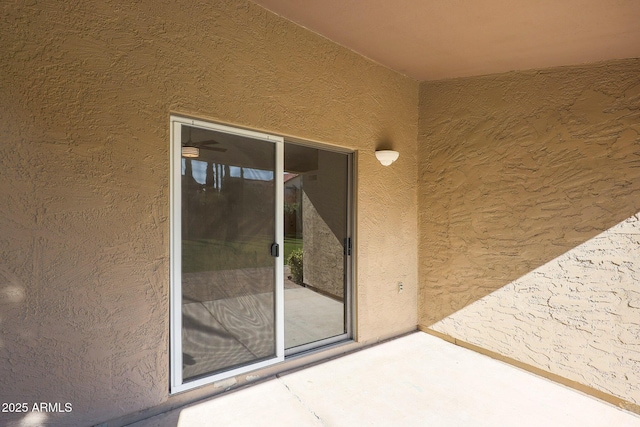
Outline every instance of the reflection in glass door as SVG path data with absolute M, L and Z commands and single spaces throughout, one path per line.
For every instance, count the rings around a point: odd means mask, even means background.
M 348 288 L 350 268 L 351 245 L 349 223 L 350 155 L 287 142 L 285 146 L 284 183 L 284 248 L 285 342 L 286 354 L 296 353 L 348 338 L 350 295 Z
M 184 119 L 172 118 L 174 143 L 172 193 L 174 211 L 172 215 L 172 305 L 172 391 L 179 391 L 224 377 L 283 360 L 282 339 L 282 293 L 281 289 L 282 265 L 280 253 L 282 229 L 281 222 L 276 220 L 282 213 L 282 183 L 278 178 L 282 175 L 282 138 Z
M 171 312 L 171 392 L 176 393 L 283 361 L 285 356 L 347 339 L 350 335 L 351 295 L 349 288 L 351 271 L 350 208 L 351 155 L 293 143 L 285 143 L 282 137 L 173 116 L 171 120 Z

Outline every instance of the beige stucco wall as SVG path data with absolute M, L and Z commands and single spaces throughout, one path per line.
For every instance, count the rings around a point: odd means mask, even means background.
M 639 215 L 635 215 L 555 259 L 431 326 L 433 330 L 506 356 L 640 405 L 640 286 L 640 222 Z
M 417 321 L 417 232 L 416 151 L 418 84 L 242 0 L 174 3 L 149 1 L 3 2 L 0 20 L 0 198 L 0 359 L 1 402 L 73 402 L 73 413 L 46 416 L 51 425 L 88 425 L 148 408 L 175 398 L 168 396 L 169 200 L 169 113 L 180 113 L 357 149 L 357 331 L 360 342 L 370 342 L 415 328 Z M 402 154 L 393 167 L 383 168 L 373 156 L 376 146 L 390 145 Z M 397 281 L 404 281 L 404 293 L 397 293 Z
M 345 279 L 343 242 L 333 233 L 317 210 L 305 191 L 302 191 L 302 207 L 304 250 L 303 276 L 305 285 L 313 288 L 340 301 L 344 301 L 344 285 Z
M 640 401 L 636 386 L 640 377 L 640 315 L 637 272 L 640 265 L 637 215 L 640 211 L 640 60 L 624 60 L 593 65 L 515 73 L 421 84 L 419 138 L 419 214 L 420 232 L 419 255 L 419 324 L 447 335 L 635 403 Z
M 302 230 L 304 254 L 304 283 L 341 301 L 345 300 L 344 285 L 345 280 L 344 255 L 344 239 L 347 235 L 347 221 L 346 223 L 348 188 L 348 164 L 345 155 L 320 150 L 318 154 L 318 169 L 305 174 L 302 178 Z

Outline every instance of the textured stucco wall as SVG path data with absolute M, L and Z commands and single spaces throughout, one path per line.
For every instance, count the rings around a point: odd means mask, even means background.
M 73 402 L 73 413 L 45 415 L 51 425 L 87 425 L 145 409 L 174 398 L 168 398 L 169 186 L 169 113 L 181 113 L 357 149 L 357 328 L 359 341 L 371 341 L 416 328 L 417 236 L 416 148 L 418 84 L 286 21 L 247 1 L 171 2 L 145 0 L 140 2 L 118 1 L 39 2 L 5 1 L 0 7 L 0 175 L 0 360 L 0 402 Z M 402 153 L 400 159 L 390 168 L 382 168 L 373 155 L 375 147 L 388 144 Z M 395 292 L 398 279 L 406 283 L 403 294 Z
M 635 215 L 555 259 L 431 326 L 433 330 L 523 362 L 634 403 L 640 404 L 640 256 L 640 217 Z
M 443 333 L 636 403 L 640 397 L 637 391 L 640 358 L 638 294 L 639 241 L 636 215 L 640 212 L 640 59 L 573 67 L 515 73 L 421 84 L 419 136 L 419 275 L 419 324 Z
M 347 211 L 348 177 L 348 167 L 347 156 L 342 154 L 323 151 L 319 151 L 318 156 L 318 169 L 305 174 L 302 179 L 302 226 L 304 257 L 304 283 L 330 295 L 340 300 L 344 300 L 345 265 L 344 248 L 343 246 L 347 231 L 346 215 Z
M 303 190 L 302 199 L 304 252 L 303 275 L 305 285 L 310 286 L 339 300 L 344 301 L 344 284 L 345 280 L 344 267 L 344 255 L 343 242 L 333 233 L 306 194 Z

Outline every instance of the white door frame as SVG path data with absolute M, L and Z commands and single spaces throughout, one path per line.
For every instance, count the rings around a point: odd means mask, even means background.
M 170 394 L 178 393 L 284 361 L 284 313 L 283 260 L 284 248 L 283 239 L 284 233 L 283 214 L 283 187 L 284 139 L 278 136 L 197 120 L 171 115 L 170 120 L 170 176 L 170 325 Z M 246 137 L 274 143 L 276 155 L 274 182 L 276 187 L 275 214 L 276 221 L 274 241 L 280 248 L 280 255 L 274 258 L 275 266 L 275 318 L 276 332 L 275 337 L 276 355 L 272 358 L 184 383 L 182 368 L 182 264 L 181 217 L 182 209 L 181 202 L 182 142 L 181 130 L 182 124 Z

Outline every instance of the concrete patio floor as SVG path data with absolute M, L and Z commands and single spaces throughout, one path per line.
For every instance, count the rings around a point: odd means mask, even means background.
M 640 427 L 640 417 L 561 385 L 421 332 L 418 332 L 339 358 L 288 374 L 233 392 L 150 418 L 131 425 L 138 427 L 260 426 L 420 426 L 453 427 L 507 426 L 620 427 Z

